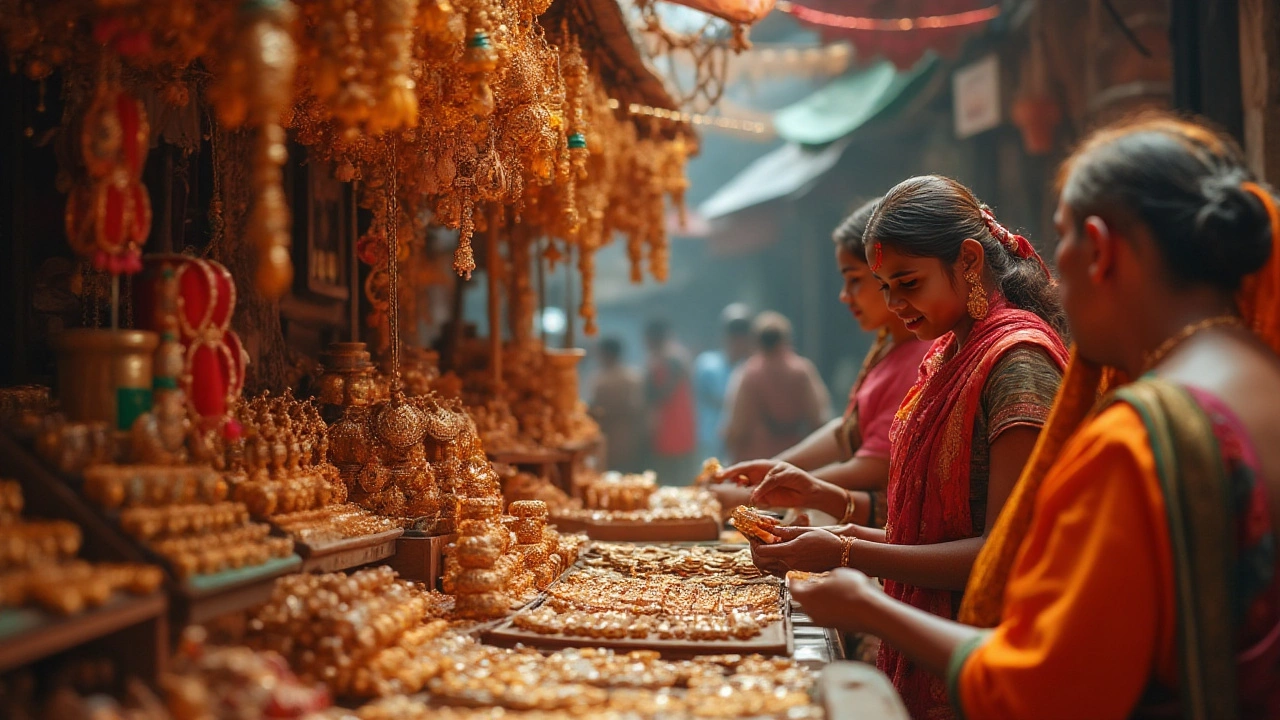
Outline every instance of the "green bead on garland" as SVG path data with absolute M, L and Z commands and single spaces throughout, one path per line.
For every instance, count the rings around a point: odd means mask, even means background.
M 468 42 L 468 47 L 476 48 L 489 49 L 492 47 L 491 42 L 486 32 L 482 31 L 476 31 L 471 37 Z
M 587 146 L 587 140 L 585 134 L 581 132 L 574 132 L 568 136 L 567 143 L 569 149 L 585 149 Z

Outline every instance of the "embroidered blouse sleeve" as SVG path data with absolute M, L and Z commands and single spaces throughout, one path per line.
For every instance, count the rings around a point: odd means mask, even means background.
M 1030 347 L 1014 347 L 993 368 L 983 392 L 982 407 L 987 419 L 987 443 L 993 443 L 1004 432 L 1015 427 L 1041 428 L 1047 420 L 1063 374 L 1044 351 Z

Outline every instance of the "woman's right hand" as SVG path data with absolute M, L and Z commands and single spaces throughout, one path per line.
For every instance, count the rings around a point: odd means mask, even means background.
M 730 483 L 719 483 L 707 486 L 708 491 L 712 493 L 720 504 L 722 509 L 722 520 L 727 520 L 732 511 L 739 506 L 749 504 L 752 488 L 743 487 Z
M 777 463 L 754 489 L 750 498 L 751 504 L 757 507 L 779 507 L 819 509 L 838 518 L 843 515 L 847 501 L 845 491 L 837 486 L 818 479 L 794 466 L 787 463 Z
M 751 487 L 758 485 L 770 471 L 780 463 L 776 460 L 762 459 L 737 463 L 722 470 L 714 476 L 714 482 L 719 483 L 730 482 L 740 486 Z

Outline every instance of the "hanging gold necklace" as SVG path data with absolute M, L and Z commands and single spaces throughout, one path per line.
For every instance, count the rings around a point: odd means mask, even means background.
M 1163 342 L 1154 350 L 1143 354 L 1144 364 L 1142 372 L 1144 374 L 1161 362 L 1180 344 L 1201 331 L 1215 327 L 1224 327 L 1229 326 L 1244 327 L 1243 319 L 1234 315 L 1223 315 L 1208 318 L 1186 326 Z

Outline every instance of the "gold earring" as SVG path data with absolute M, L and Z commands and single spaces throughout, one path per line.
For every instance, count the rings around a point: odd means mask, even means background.
M 969 286 L 967 309 L 971 317 L 976 320 L 982 320 L 987 316 L 989 309 L 987 296 L 980 279 L 975 270 L 969 269 L 963 276 Z

